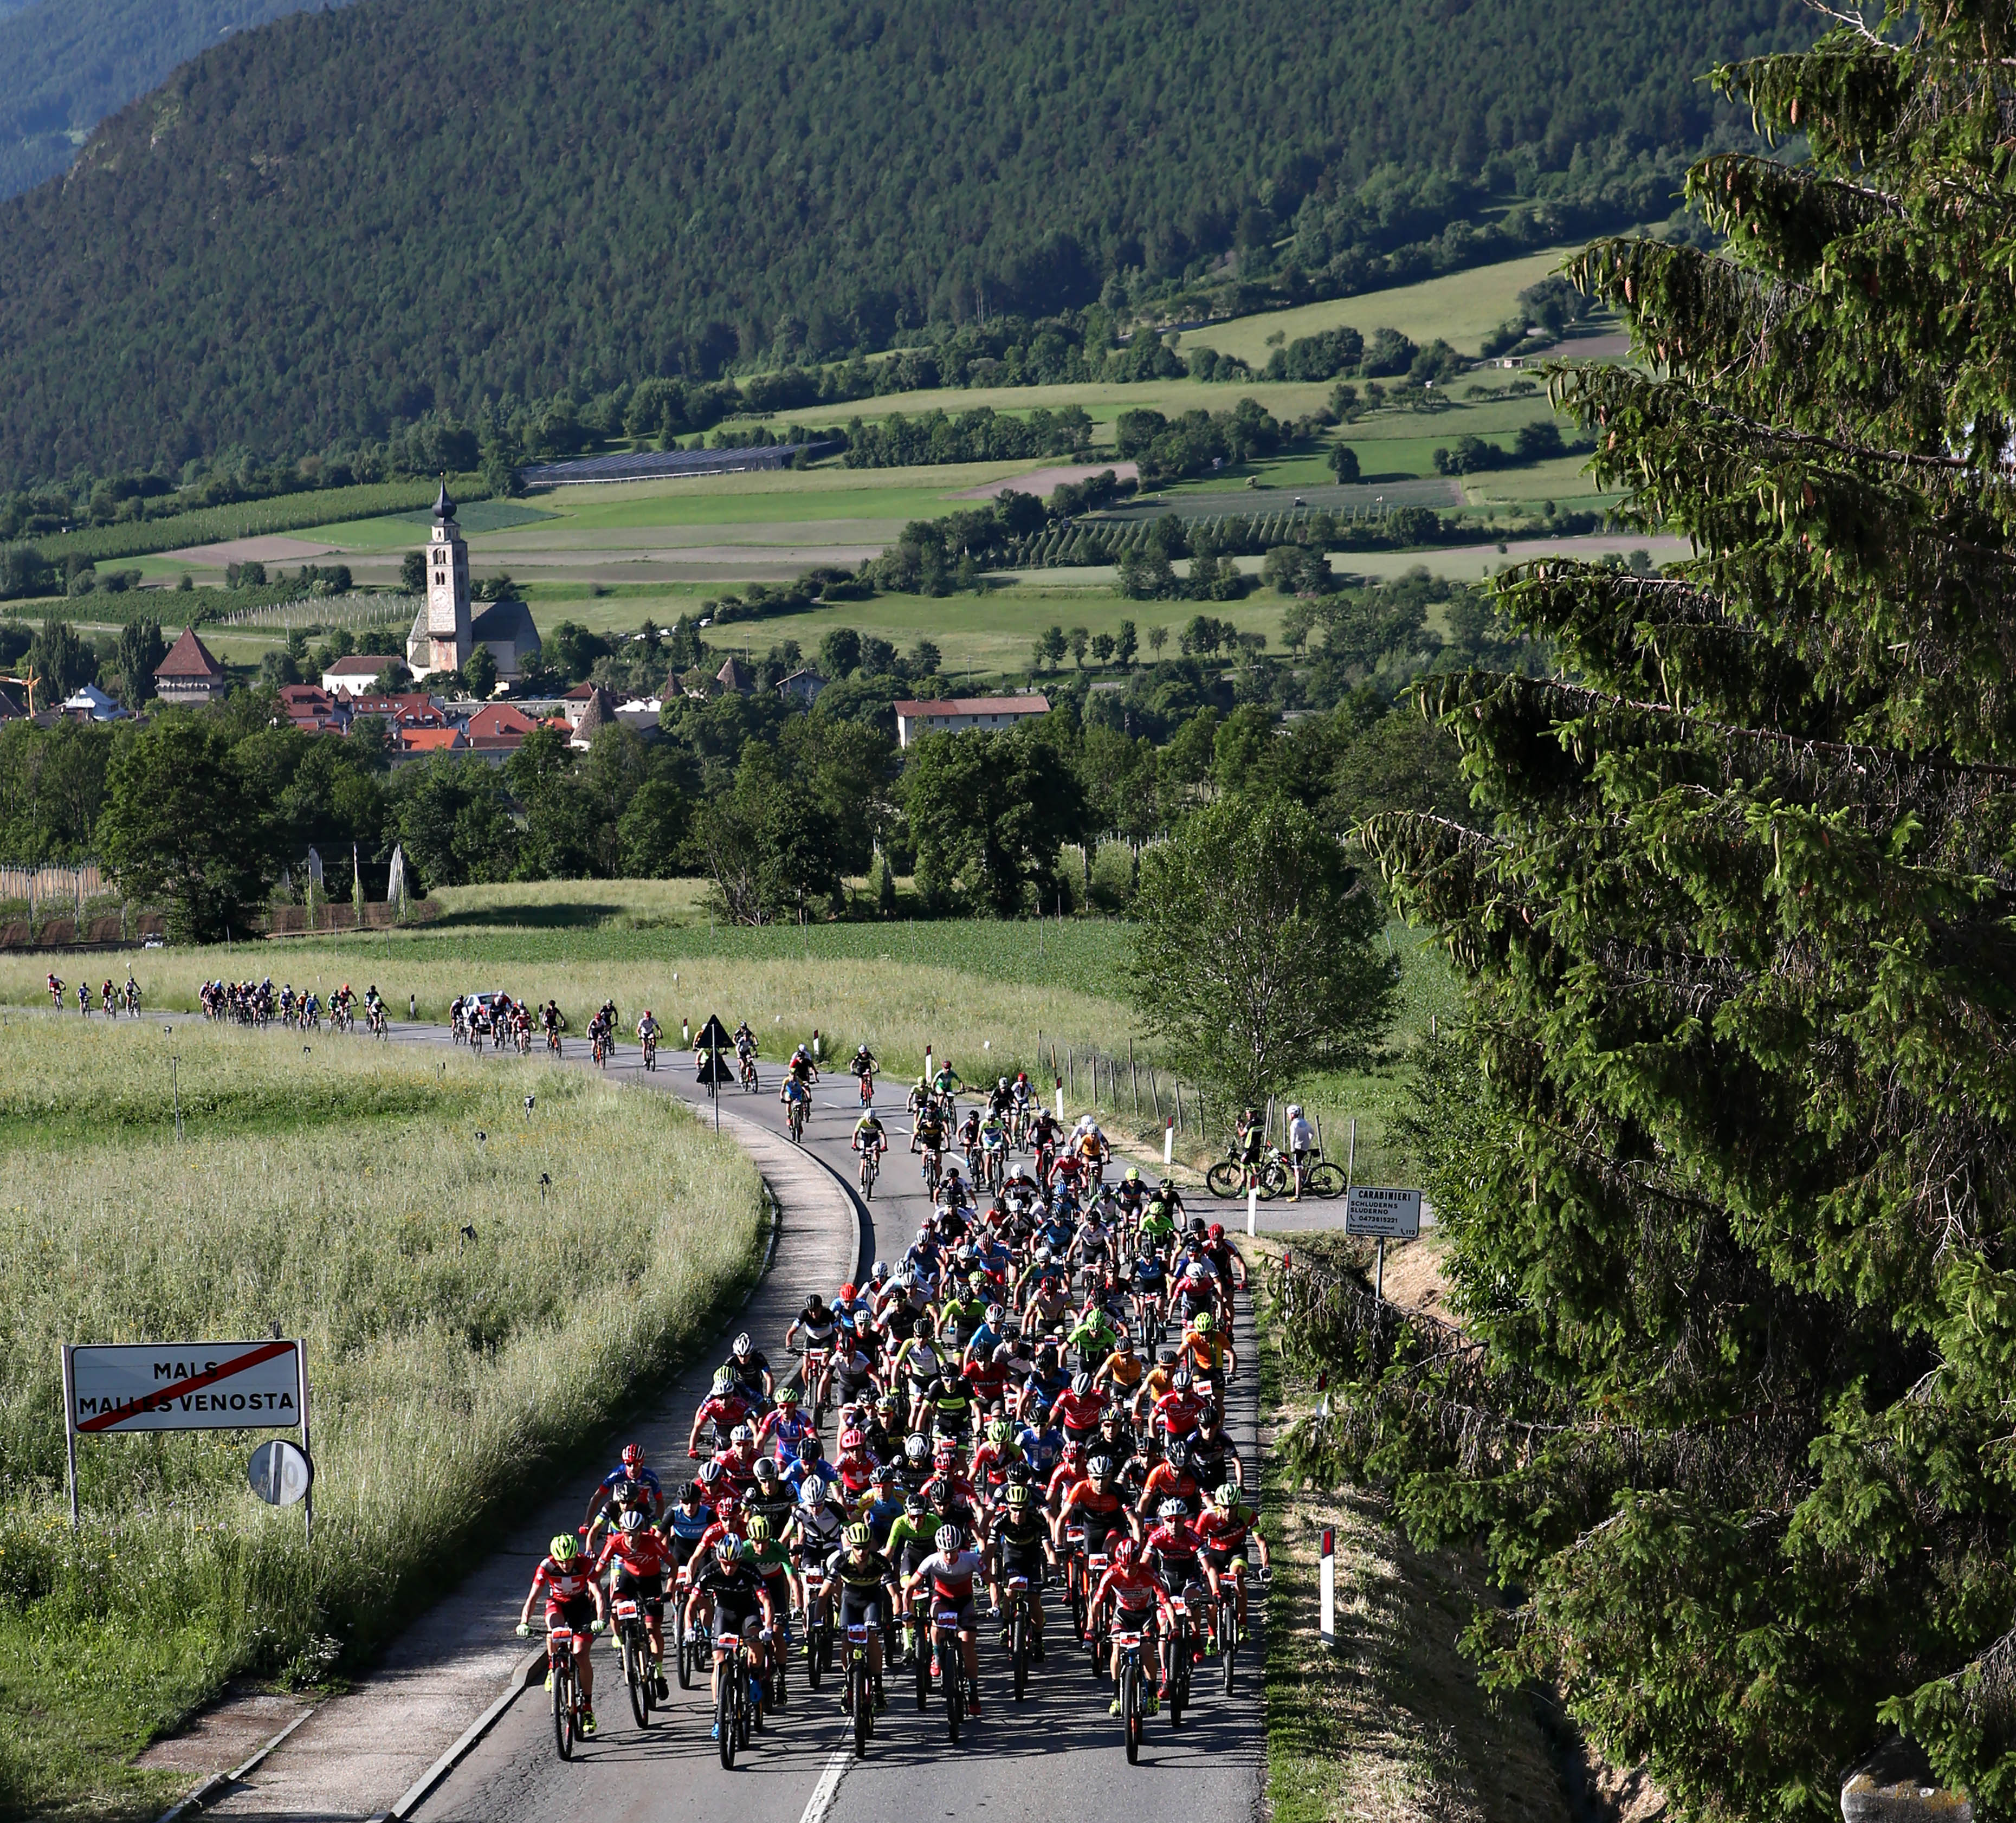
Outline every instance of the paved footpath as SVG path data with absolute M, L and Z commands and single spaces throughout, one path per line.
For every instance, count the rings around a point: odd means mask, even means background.
M 787 1711 L 724 1774 L 707 1732 L 711 1717 L 704 1686 L 673 1699 L 649 1731 L 637 1731 L 612 1687 L 599 1710 L 605 1731 L 564 1765 L 555 1757 L 546 1705 L 535 1693 L 518 1701 L 412 1816 L 427 1823 L 543 1823 L 588 1816 L 610 1823 L 938 1823 L 951 1818 L 1154 1814 L 1163 1823 L 1237 1823 L 1260 1814 L 1264 1750 L 1258 1640 L 1243 1652 L 1235 1693 L 1218 1695 L 1215 1663 L 1200 1666 L 1197 1699 L 1179 1731 L 1156 1719 L 1137 1767 L 1126 1765 L 1120 1735 L 1053 1596 L 1048 1616 L 1054 1650 L 1024 1704 L 1007 1695 L 1001 1654 L 982 1643 L 983 1719 L 949 1746 L 940 1707 L 919 1715 L 901 1677 L 867 1760 L 853 1761 L 833 1686 L 812 1694 L 797 1670 Z M 586 1489 L 571 1490 L 509 1536 L 507 1545 L 402 1637 L 371 1678 L 315 1715 L 233 1793 L 204 1811 L 240 1818 L 362 1820 L 380 1815 L 499 1692 L 524 1652 L 509 1632 L 545 1537 L 578 1519 Z M 776 1360 L 784 1328 L 808 1289 L 827 1293 L 876 1254 L 900 1254 L 927 1209 L 901 1119 L 893 1122 L 891 1161 L 866 1213 L 845 1187 L 857 1097 L 850 1078 L 821 1083 L 801 1149 L 789 1144 L 769 1068 L 762 1094 L 725 1093 L 722 1125 L 749 1149 L 783 1209 L 777 1259 L 740 1322 Z M 675 1385 L 638 1434 L 661 1467 L 675 1468 L 711 1358 Z M 1257 1403 L 1251 1313 L 1242 1310 L 1236 1337 L 1242 1366 L 1230 1397 L 1228 1429 L 1257 1482 Z M 664 1053 L 664 1068 L 647 1076 L 628 1047 L 607 1073 L 707 1105 L 682 1054 Z M 443 1029 L 394 1027 L 397 1039 L 446 1045 Z

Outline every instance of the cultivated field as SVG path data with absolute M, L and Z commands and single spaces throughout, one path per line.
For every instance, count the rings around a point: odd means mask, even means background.
M 0 1811 L 146 1817 L 178 1776 L 139 1774 L 126 1764 L 142 1742 L 243 1672 L 310 1681 L 355 1662 L 391 1631 L 513 1497 L 603 1439 L 615 1412 L 703 1335 L 754 1270 L 761 1240 L 758 1180 L 738 1151 L 666 1101 L 559 1072 L 441 1072 L 436 1061 L 365 1045 L 227 1031 L 13 1016 L 0 1023 L 0 1120 L 9 1187 L 0 1215 Z M 260 1336 L 275 1326 L 306 1340 L 318 1472 L 315 1547 L 304 1548 L 298 1511 L 268 1511 L 245 1488 L 248 1435 L 192 1432 L 89 1440 L 79 1450 L 85 1525 L 74 1539 L 64 1517 L 58 1346 L 61 1342 Z M 185 1137 L 176 1140 L 168 1059 L 176 1057 Z

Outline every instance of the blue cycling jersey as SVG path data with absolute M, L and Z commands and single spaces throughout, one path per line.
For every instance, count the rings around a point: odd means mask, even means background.
M 653 1469 L 641 1466 L 633 1468 L 620 1466 L 603 1478 L 600 1485 L 607 1490 L 612 1490 L 619 1484 L 628 1482 L 646 1488 L 656 1500 L 662 1501 L 662 1487 L 659 1477 Z
M 674 1537 L 686 1541 L 696 1543 L 714 1522 L 715 1515 L 712 1507 L 703 1502 L 696 1511 L 689 1513 L 683 1507 L 675 1506 L 664 1522 Z

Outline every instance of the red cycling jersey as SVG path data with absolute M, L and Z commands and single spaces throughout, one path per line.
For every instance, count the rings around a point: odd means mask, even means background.
M 697 1422 L 703 1427 L 711 1420 L 718 1435 L 725 1437 L 730 1431 L 748 1419 L 752 1409 L 750 1403 L 738 1392 L 733 1392 L 711 1396 L 703 1402 L 697 1415 Z
M 969 1386 L 972 1397 L 984 1407 L 1003 1396 L 1010 1374 L 1006 1362 L 974 1360 L 966 1364 L 961 1372 Z
M 1243 1549 L 1256 1516 L 1252 1508 L 1236 1502 L 1228 1511 L 1211 1507 L 1193 1525 L 1202 1548 L 1212 1552 L 1237 1553 Z
M 535 1592 L 543 1586 L 548 1591 L 548 1609 L 592 1594 L 596 1583 L 596 1568 L 584 1553 L 562 1565 L 549 1555 L 536 1568 L 533 1585 Z
M 1165 1563 L 1193 1576 L 1198 1548 L 1198 1538 L 1187 1519 L 1158 1523 L 1148 1534 L 1142 1547 L 1143 1556 L 1153 1554 Z
M 1105 1393 L 1096 1389 L 1082 1397 L 1068 1389 L 1059 1396 L 1053 1408 L 1053 1418 L 1058 1425 L 1069 1431 L 1086 1432 L 1096 1428 L 1109 1401 Z
M 842 1484 L 850 1497 L 859 1497 L 870 1486 L 879 1466 L 866 1454 L 841 1456 L 834 1464 Z
M 596 1562 L 595 1571 L 598 1575 L 607 1570 L 614 1562 L 635 1576 L 647 1579 L 666 1575 L 675 1567 L 666 1539 L 654 1528 L 646 1526 L 632 1532 L 615 1531 L 609 1536 Z
M 718 1452 L 713 1459 L 721 1466 L 725 1478 L 739 1496 L 746 1494 L 754 1483 L 754 1465 L 758 1455 L 752 1444 L 740 1449 L 732 1446 Z
M 1090 1605 L 1095 1611 L 1110 1598 L 1123 1612 L 1139 1615 L 1151 1606 L 1165 1613 L 1168 1611 L 1167 1595 L 1147 1568 L 1138 1562 L 1129 1566 L 1113 1565 L 1107 1569 L 1092 1596 Z
M 1153 1421 L 1162 1424 L 1172 1436 L 1185 1436 L 1195 1428 L 1203 1401 L 1192 1391 L 1169 1391 L 1164 1393 L 1154 1403 Z
M 1082 1480 L 1084 1471 L 1082 1459 L 1077 1461 L 1060 1461 L 1053 1469 L 1046 1487 L 1046 1503 L 1055 1504 L 1060 1495 L 1066 1495 Z
M 927 1580 L 937 1599 L 950 1603 L 963 1603 L 972 1598 L 975 1577 L 981 1566 L 978 1555 L 970 1550 L 963 1550 L 950 1557 L 936 1551 L 920 1565 L 916 1575 Z
M 722 1537 L 731 1535 L 739 1537 L 743 1535 L 743 1520 L 739 1515 L 732 1521 L 715 1520 L 700 1536 L 692 1555 L 695 1560 L 706 1556 Z
M 1074 1514 L 1081 1514 L 1108 1527 L 1124 1524 L 1121 1516 L 1122 1501 L 1119 1494 L 1110 1488 L 1101 1493 L 1088 1480 L 1081 1480 L 1070 1489 L 1064 1497 L 1063 1515 L 1067 1524 Z

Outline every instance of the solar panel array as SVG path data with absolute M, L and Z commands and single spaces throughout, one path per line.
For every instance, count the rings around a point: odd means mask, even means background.
M 528 486 L 616 482 L 689 475 L 737 472 L 779 467 L 801 452 L 816 453 L 833 446 L 826 442 L 756 445 L 738 449 L 675 450 L 618 453 L 527 466 L 522 472 L 522 480 Z

